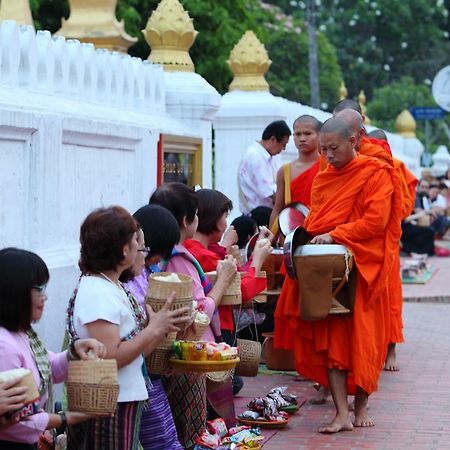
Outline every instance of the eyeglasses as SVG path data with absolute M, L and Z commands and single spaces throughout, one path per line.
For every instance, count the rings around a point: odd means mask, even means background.
M 151 250 L 150 247 L 145 247 L 141 249 L 138 249 L 139 252 L 143 252 L 146 259 L 148 257 Z
M 47 284 L 42 284 L 44 285 L 38 285 L 32 286 L 32 289 L 34 289 L 40 294 L 46 294 Z

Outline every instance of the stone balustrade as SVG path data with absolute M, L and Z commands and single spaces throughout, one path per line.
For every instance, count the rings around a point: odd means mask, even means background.
M 80 42 L 76 40 L 67 40 L 61 36 L 52 35 L 47 31 L 36 31 L 30 26 L 17 24 L 13 21 L 6 20 L 0 23 L 0 84 L 7 87 L 70 98 L 80 102 L 87 102 L 145 113 L 158 114 L 165 112 L 164 79 L 162 67 L 140 59 L 102 49 L 96 49 L 92 44 Z

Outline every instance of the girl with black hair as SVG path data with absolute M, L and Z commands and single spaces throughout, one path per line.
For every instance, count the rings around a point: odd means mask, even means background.
M 89 419 L 88 415 L 72 412 L 56 414 L 41 411 L 48 401 L 47 410 L 51 411 L 52 383 L 63 382 L 67 378 L 68 358 L 77 358 L 88 359 L 87 352 L 92 351 L 96 357 L 103 357 L 106 352 L 105 345 L 94 339 L 81 339 L 74 342 L 73 351 L 57 353 L 48 351 L 33 328 L 32 323 L 41 320 L 47 298 L 46 287 L 49 280 L 49 272 L 43 260 L 37 255 L 31 252 L 14 248 L 4 248 L 0 253 L 0 371 L 18 368 L 25 368 L 31 370 L 40 394 L 38 405 L 40 412 L 8 427 L 0 430 L 0 448 L 23 450 L 34 449 L 42 433 L 47 429 L 58 428 L 66 424 L 73 425 Z

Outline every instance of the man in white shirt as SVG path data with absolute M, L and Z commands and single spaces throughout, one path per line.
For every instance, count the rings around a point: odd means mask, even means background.
M 273 207 L 276 190 L 276 174 L 281 165 L 279 154 L 284 150 L 289 140 L 291 131 L 285 121 L 276 121 L 269 124 L 265 129 L 262 135 L 262 139 L 251 144 L 241 161 L 238 173 L 239 203 L 240 209 L 243 214 L 247 214 L 256 207 L 263 206 Z

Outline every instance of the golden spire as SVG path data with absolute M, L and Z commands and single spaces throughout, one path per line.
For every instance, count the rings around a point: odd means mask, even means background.
M 399 134 L 405 137 L 413 138 L 416 137 L 416 122 L 414 118 L 409 111 L 405 108 L 398 116 L 395 123 L 395 127 Z
M 151 52 L 148 58 L 151 62 L 163 65 L 165 70 L 172 71 L 181 71 L 194 72 L 195 68 L 192 60 L 189 54 L 189 50 L 193 44 L 198 33 L 195 29 L 191 18 L 178 0 L 162 0 L 156 9 L 151 15 L 143 32 L 146 40 L 151 48 Z
M 272 62 L 269 58 L 268 54 L 264 46 L 258 39 L 253 31 L 247 31 L 231 51 L 228 63 L 235 77 L 229 87 L 229 91 L 237 90 L 248 91 L 269 91 L 269 86 L 264 77 Z
M 348 92 L 343 79 L 341 82 L 338 93 L 339 93 L 339 99 L 340 101 L 346 99 L 348 95 Z
M 367 115 L 366 98 L 364 91 L 365 90 L 361 90 L 358 97 L 358 101 L 360 105 L 362 113 L 365 117 L 365 121 L 363 122 L 367 125 L 369 125 L 371 124 L 371 120 L 370 119 Z
M 0 5 L 0 21 L 5 20 L 13 20 L 17 22 L 17 24 L 24 24 L 33 26 L 33 21 L 30 7 L 29 0 L 1 0 Z
M 56 33 L 70 39 L 77 39 L 83 42 L 93 43 L 96 48 L 102 48 L 123 53 L 127 53 L 128 48 L 138 39 L 130 36 L 125 32 L 123 21 L 118 22 L 115 15 L 115 12 L 117 0 L 69 0 L 70 8 L 70 15 L 68 21 L 63 18 L 61 29 Z

